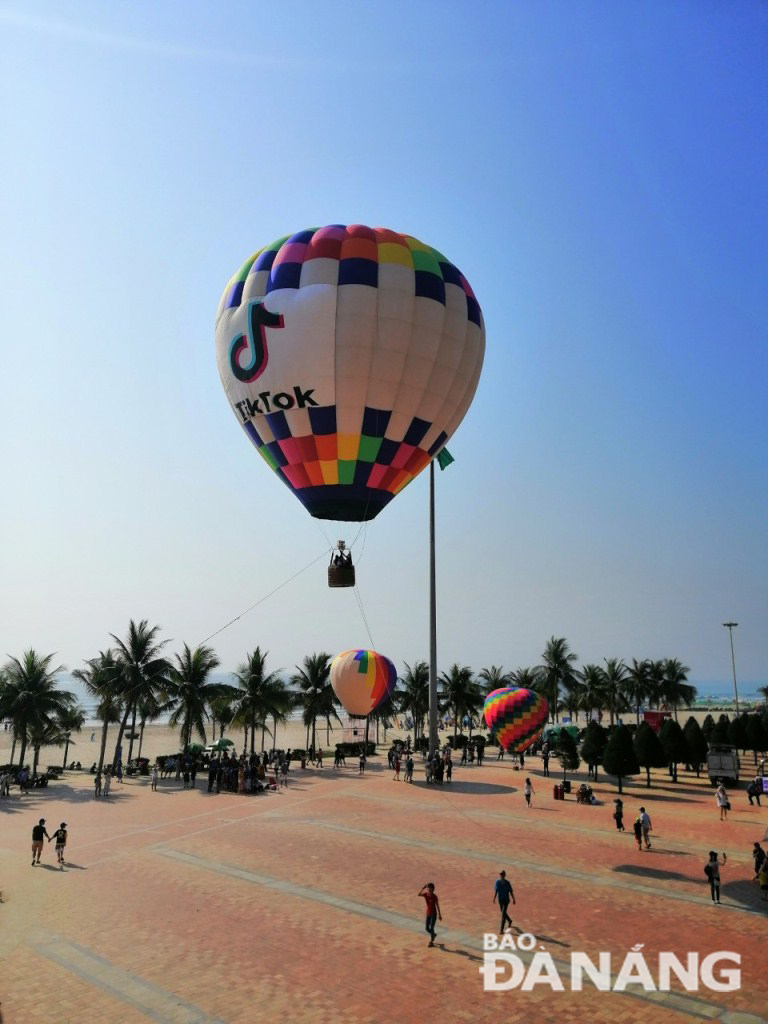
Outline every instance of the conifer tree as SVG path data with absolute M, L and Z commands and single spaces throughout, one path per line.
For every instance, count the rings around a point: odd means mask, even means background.
M 649 789 L 651 784 L 650 775 L 650 768 L 664 768 L 668 762 L 665 752 L 658 735 L 647 722 L 642 722 L 634 735 L 633 746 L 638 765 L 646 770 L 646 785 Z
M 617 726 L 611 733 L 603 757 L 604 770 L 617 778 L 618 792 L 623 793 L 622 780 L 639 772 L 639 767 L 633 746 L 632 737 L 627 726 Z

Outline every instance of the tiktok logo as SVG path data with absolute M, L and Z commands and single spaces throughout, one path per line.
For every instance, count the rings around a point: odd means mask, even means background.
M 230 344 L 229 357 L 230 368 L 234 376 L 243 383 L 250 383 L 257 379 L 265 370 L 268 362 L 268 350 L 266 332 L 266 327 L 281 328 L 285 325 L 283 315 L 268 311 L 261 301 L 252 301 L 248 308 L 248 333 L 237 335 Z

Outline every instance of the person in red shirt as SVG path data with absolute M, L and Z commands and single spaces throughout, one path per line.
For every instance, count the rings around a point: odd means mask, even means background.
M 418 894 L 425 899 L 426 907 L 426 913 L 425 930 L 430 934 L 431 940 L 427 947 L 433 947 L 435 944 L 435 927 L 436 919 L 442 920 L 442 916 L 438 897 L 436 893 L 434 884 L 430 882 L 423 886 Z

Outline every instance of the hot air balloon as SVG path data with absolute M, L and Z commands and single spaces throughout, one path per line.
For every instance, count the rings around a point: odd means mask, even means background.
M 548 718 L 548 703 L 542 695 L 528 689 L 507 687 L 492 691 L 485 700 L 483 713 L 486 724 L 501 747 L 509 753 L 523 753 L 543 731 Z
M 440 252 L 406 234 L 358 225 L 335 225 L 305 230 L 276 240 L 250 256 L 228 283 L 219 305 L 216 321 L 217 362 L 224 389 L 238 421 L 267 464 L 294 493 L 314 518 L 348 521 L 371 521 L 442 449 L 463 418 L 474 395 L 484 356 L 484 327 L 480 307 L 466 278 Z
M 393 692 L 397 681 L 397 674 L 394 664 L 386 657 L 374 651 L 368 650 L 350 650 L 341 653 L 332 661 L 330 672 L 331 684 L 337 697 L 349 715 L 359 717 L 367 716 L 377 709 Z

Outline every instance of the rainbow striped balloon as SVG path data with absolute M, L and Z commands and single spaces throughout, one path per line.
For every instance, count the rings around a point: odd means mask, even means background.
M 507 687 L 492 691 L 486 698 L 483 711 L 485 722 L 502 748 L 511 753 L 523 753 L 542 732 L 547 721 L 549 712 L 547 700 L 541 695 L 528 689 Z
M 394 664 L 386 657 L 374 651 L 368 650 L 349 650 L 338 654 L 332 663 L 330 671 L 331 684 L 338 699 L 349 714 L 355 716 L 367 716 L 383 703 L 393 692 L 397 681 L 397 674 Z

